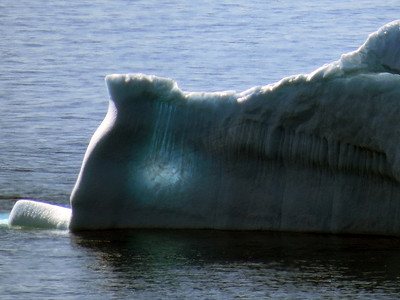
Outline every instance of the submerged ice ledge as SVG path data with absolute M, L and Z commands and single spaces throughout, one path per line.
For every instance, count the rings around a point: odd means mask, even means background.
M 341 233 L 400 234 L 400 155 L 399 146 L 400 102 L 400 21 L 395 21 L 383 27 L 371 35 L 358 50 L 342 56 L 340 60 L 324 66 L 312 73 L 288 77 L 275 84 L 253 88 L 243 92 L 189 93 L 181 91 L 172 79 L 136 74 L 106 76 L 106 81 L 111 98 L 106 117 L 91 139 L 74 189 L 71 195 L 72 217 L 69 226 L 73 230 L 144 227 L 246 229 L 310 231 Z

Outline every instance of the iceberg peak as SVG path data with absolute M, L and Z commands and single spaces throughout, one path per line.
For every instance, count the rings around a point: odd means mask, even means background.
M 331 77 L 342 76 L 343 74 L 363 72 L 379 72 L 400 73 L 400 20 L 396 20 L 382 27 L 377 31 L 369 35 L 365 43 L 355 51 L 342 55 L 340 60 L 326 65 L 318 69 L 309 75 L 310 79 L 320 76 L 321 77 Z
M 341 64 L 344 69 L 352 69 L 352 63 L 356 61 L 360 69 L 365 68 L 372 71 L 386 71 L 400 73 L 400 20 L 397 20 L 386 25 L 380 28 L 377 32 L 370 34 L 366 42 L 355 52 L 342 56 L 341 60 Z

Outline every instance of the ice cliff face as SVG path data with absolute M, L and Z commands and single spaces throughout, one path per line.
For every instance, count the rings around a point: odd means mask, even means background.
M 71 196 L 72 214 L 70 230 L 142 227 L 252 229 L 310 231 L 346 233 L 400 234 L 400 115 L 400 20 L 385 26 L 369 36 L 366 42 L 355 52 L 343 55 L 340 60 L 324 66 L 312 73 L 285 78 L 276 84 L 253 88 L 245 92 L 199 93 L 183 93 L 172 80 L 144 75 L 108 75 L 106 81 L 111 97 L 108 113 L 89 144 L 76 185 Z

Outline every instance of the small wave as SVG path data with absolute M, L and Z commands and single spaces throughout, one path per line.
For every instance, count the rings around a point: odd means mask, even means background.
M 0 213 L 0 228 L 4 227 L 8 227 L 9 213 Z

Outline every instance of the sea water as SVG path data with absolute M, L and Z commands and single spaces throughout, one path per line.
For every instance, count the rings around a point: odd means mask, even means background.
M 400 277 L 400 241 L 394 238 L 348 237 L 255 232 L 187 231 L 155 231 L 99 232 L 84 234 L 72 234 L 67 231 L 25 230 L 10 230 L 5 224 L 9 211 L 18 198 L 32 198 L 67 206 L 89 139 L 105 115 L 108 97 L 103 76 L 113 73 L 144 73 L 173 78 L 183 91 L 208 91 L 235 90 L 240 92 L 253 86 L 269 84 L 289 75 L 311 72 L 321 65 L 338 59 L 340 55 L 357 49 L 365 40 L 368 34 L 398 17 L 398 1 L 360 1 L 352 3 L 344 1 L 122 1 L 6 1 L 0 3 L 0 298 L 58 298 L 62 299 L 89 298 L 268 298 L 366 298 L 375 299 L 396 298 L 400 289 L 397 283 Z

